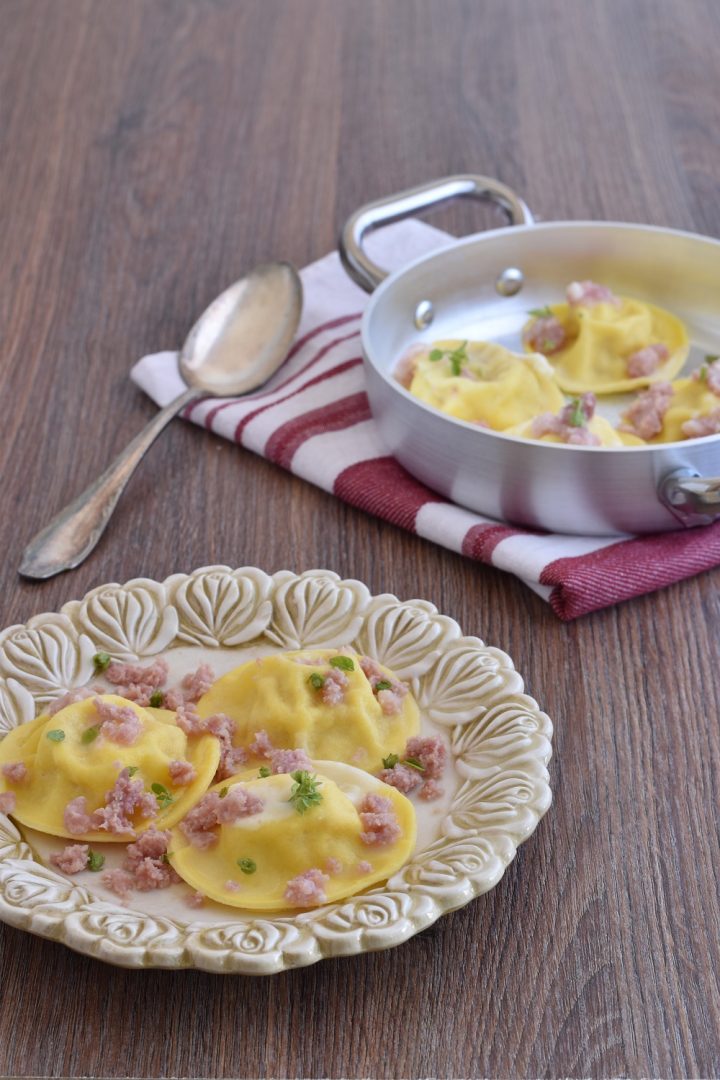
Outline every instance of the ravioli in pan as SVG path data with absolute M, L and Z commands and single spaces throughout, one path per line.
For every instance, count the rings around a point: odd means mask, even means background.
M 389 877 L 406 862 L 415 846 L 416 822 L 413 804 L 401 793 L 359 769 L 338 762 L 315 761 L 311 769 L 265 776 L 251 769 L 214 786 L 172 832 L 168 858 L 175 871 L 198 892 L 224 904 L 255 910 L 302 909 L 342 899 Z
M 557 413 L 543 413 L 533 419 L 508 430 L 507 434 L 533 440 L 576 445 L 614 448 L 630 445 L 642 445 L 644 441 L 628 430 L 617 430 L 604 418 L 595 414 L 596 401 L 595 394 L 585 393 L 580 397 L 573 399 Z
M 26 826 L 51 835 L 98 842 L 107 841 L 124 842 L 152 826 L 168 829 L 185 815 L 211 783 L 218 766 L 220 751 L 217 738 L 210 733 L 190 740 L 176 724 L 174 711 L 143 707 L 113 694 L 101 694 L 74 701 L 52 715 L 44 715 L 11 731 L 0 744 L 0 806 Z
M 329 649 L 317 649 L 276 654 L 245 663 L 217 680 L 196 705 L 202 721 L 221 713 L 235 722 L 231 743 L 239 750 L 236 760 L 264 762 L 287 746 L 303 751 L 312 759 L 344 761 L 372 771 L 387 753 L 403 754 L 408 739 L 419 732 L 419 710 L 406 685 L 387 669 L 368 657 Z
M 550 359 L 559 387 L 567 393 L 580 394 L 590 391 L 600 395 L 639 389 L 657 381 L 672 379 L 681 369 L 689 351 L 689 338 L 684 324 L 669 312 L 644 301 L 614 295 L 609 288 L 589 281 L 571 283 L 567 289 L 567 303 L 550 305 L 533 311 L 523 330 L 523 341 L 527 351 L 540 352 Z
M 631 432 L 651 443 L 672 442 L 712 435 L 720 433 L 720 357 L 707 357 L 706 361 L 691 377 L 657 384 L 640 394 L 623 415 L 622 430 Z
M 399 364 L 395 377 L 416 397 L 448 415 L 497 431 L 503 431 L 522 423 L 545 411 L 556 411 L 563 406 L 564 400 L 548 361 L 538 353 L 529 356 L 516 354 L 499 344 L 456 340 L 437 341 L 430 347 L 416 347 Z

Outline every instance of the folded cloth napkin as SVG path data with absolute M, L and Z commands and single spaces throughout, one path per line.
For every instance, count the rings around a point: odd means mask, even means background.
M 720 524 L 652 536 L 611 538 L 539 534 L 492 520 L 452 504 L 413 478 L 387 453 L 372 418 L 365 391 L 360 342 L 360 319 L 368 296 L 348 279 L 335 252 L 302 270 L 304 309 L 296 340 L 282 369 L 258 392 L 240 399 L 203 399 L 186 408 L 184 417 L 261 455 L 349 503 L 456 552 L 515 574 L 549 603 L 564 621 L 665 586 L 720 564 Z M 416 257 L 453 242 L 449 235 L 416 220 L 394 224 L 370 236 L 367 250 L 378 263 L 393 271 Z M 186 388 L 177 370 L 177 352 L 164 352 L 143 357 L 133 368 L 131 377 L 158 405 L 165 405 Z

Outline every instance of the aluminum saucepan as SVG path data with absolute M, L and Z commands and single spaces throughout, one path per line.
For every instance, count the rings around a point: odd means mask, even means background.
M 390 452 L 418 479 L 456 503 L 490 517 L 555 532 L 597 535 L 664 531 L 709 523 L 720 517 L 720 435 L 658 445 L 610 449 L 529 441 L 485 429 L 439 412 L 411 395 L 392 375 L 399 359 L 413 343 L 452 338 L 496 341 L 521 351 L 521 330 L 530 309 L 560 300 L 569 281 L 592 279 L 610 287 L 616 293 L 648 300 L 673 312 L 686 323 L 692 345 L 683 375 L 700 366 L 707 354 L 720 354 L 720 241 L 674 230 L 633 224 L 594 222 L 535 223 L 529 208 L 509 187 L 486 177 L 469 175 L 445 178 L 366 205 L 350 217 L 341 234 L 340 253 L 348 274 L 372 295 L 362 321 L 362 342 L 370 407 Z M 368 231 L 459 196 L 491 200 L 505 209 L 510 226 L 461 239 L 389 276 L 367 256 L 362 239 Z M 607 415 L 619 414 L 624 399 L 597 399 Z

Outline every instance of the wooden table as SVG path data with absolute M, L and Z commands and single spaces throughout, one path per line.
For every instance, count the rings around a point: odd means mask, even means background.
M 331 249 L 341 222 L 363 201 L 439 175 L 482 170 L 514 186 L 543 218 L 640 220 L 720 237 L 720 8 L 715 0 L 154 0 L 0 0 L 0 333 L 2 340 L 1 626 L 56 608 L 101 582 L 167 574 L 213 563 L 299 569 L 320 565 L 366 581 L 373 591 L 427 597 L 472 633 L 508 651 L 556 725 L 553 808 L 493 891 L 389 953 L 352 957 L 265 979 L 118 970 L 12 928 L 0 928 L 0 1073 L 84 1076 L 712 1076 L 720 1072 L 718 631 L 720 627 L 720 576 L 715 572 L 565 626 L 520 583 L 365 516 L 275 467 L 189 425 L 175 422 L 134 479 L 107 536 L 83 568 L 40 585 L 23 582 L 15 574 L 23 545 L 152 416 L 154 407 L 126 378 L 131 363 L 144 352 L 177 346 L 194 317 L 221 288 L 259 260 L 286 257 L 301 266 Z M 433 219 L 460 230 L 481 229 L 492 214 L 464 206 Z

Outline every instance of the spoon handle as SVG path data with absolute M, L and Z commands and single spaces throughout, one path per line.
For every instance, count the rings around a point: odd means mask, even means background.
M 201 394 L 197 389 L 189 388 L 158 413 L 115 459 L 96 481 L 67 506 L 41 531 L 32 539 L 24 551 L 19 573 L 26 578 L 41 580 L 78 566 L 95 547 L 104 531 L 119 498 L 138 464 L 155 439 L 177 413 Z

